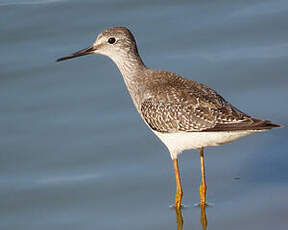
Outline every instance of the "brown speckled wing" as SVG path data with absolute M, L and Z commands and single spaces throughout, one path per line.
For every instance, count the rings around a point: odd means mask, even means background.
M 173 75 L 173 81 L 166 81 L 165 85 L 161 85 L 161 87 L 157 87 L 157 85 L 149 91 L 149 97 L 141 103 L 141 115 L 146 122 L 153 130 L 164 133 L 170 133 L 182 131 L 186 132 L 203 131 L 225 131 L 259 129 L 268 129 L 276 126 L 269 121 L 261 120 L 253 118 L 237 109 L 225 100 L 213 90 L 196 82 Z
M 170 133 L 180 131 L 201 131 L 210 127 L 214 127 L 213 119 L 212 121 L 207 115 L 206 117 L 202 114 L 200 110 L 196 109 L 193 107 L 188 105 L 167 103 L 150 98 L 150 99 L 145 100 L 141 107 L 141 112 L 142 116 L 148 125 L 154 130 L 160 132 L 168 132 Z

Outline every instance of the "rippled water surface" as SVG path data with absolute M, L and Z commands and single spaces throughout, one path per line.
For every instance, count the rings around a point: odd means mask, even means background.
M 93 55 L 60 63 L 54 62 L 58 58 L 88 46 L 95 40 L 97 33 L 108 27 L 118 25 L 128 26 L 136 36 L 140 52 L 146 65 L 153 68 L 169 70 L 209 85 L 244 112 L 282 124 L 287 125 L 288 109 L 287 105 L 288 93 L 288 4 L 287 0 L 263 1 L 177 1 L 85 0 L 81 1 L 55 0 L 1 0 L 0 5 L 0 51 L 0 128 L 0 228 L 7 230 L 30 229 L 177 229 L 175 212 L 168 206 L 173 203 L 175 186 L 172 162 L 167 150 L 145 125 L 134 108 L 118 69 L 107 57 Z M 206 159 L 208 190 L 207 199 L 214 206 L 206 208 L 207 229 L 287 229 L 288 195 L 287 141 L 288 129 L 284 128 L 254 135 L 220 147 L 206 149 Z M 204 215 L 199 208 L 192 206 L 199 201 L 200 168 L 199 153 L 195 151 L 188 151 L 179 157 L 184 191 L 184 203 L 187 207 L 182 211 L 185 229 L 205 229 Z

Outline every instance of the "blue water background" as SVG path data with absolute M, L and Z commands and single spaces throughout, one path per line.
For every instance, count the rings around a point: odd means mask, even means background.
M 172 164 L 168 151 L 146 126 L 135 110 L 118 69 L 107 57 L 93 55 L 59 63 L 54 62 L 58 58 L 89 46 L 103 29 L 111 26 L 122 25 L 131 29 L 136 37 L 140 53 L 146 65 L 152 68 L 169 70 L 208 85 L 241 110 L 255 116 L 288 126 L 288 2 L 284 0 L 224 1 L 179 1 L 85 0 L 81 1 L 55 0 L 0 0 L 0 7 L 0 220 L 0 230 L 89 229 L 176 229 L 176 217 L 169 205 L 173 203 L 175 186 Z M 288 156 L 287 152 L 288 128 L 284 128 L 250 136 L 220 147 L 208 148 L 206 158 L 208 190 L 207 199 L 213 206 L 206 209 L 209 229 L 287 229 L 288 197 Z M 183 210 L 184 229 L 201 229 L 200 209 L 192 206 L 199 200 L 200 169 L 199 152 L 190 150 L 179 157 L 184 191 L 184 204 L 188 207 Z

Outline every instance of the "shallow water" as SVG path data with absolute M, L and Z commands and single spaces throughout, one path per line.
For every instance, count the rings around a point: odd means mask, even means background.
M 0 145 L 0 198 L 1 229 L 168 229 L 177 229 L 175 212 L 168 207 L 174 200 L 174 175 L 169 154 L 160 141 L 156 139 L 141 120 L 134 108 L 119 72 L 114 64 L 108 58 L 100 56 L 89 56 L 60 63 L 54 62 L 58 58 L 89 46 L 100 31 L 110 26 L 119 25 L 128 26 L 136 36 L 140 52 L 146 65 L 154 68 L 169 70 L 206 84 L 215 89 L 240 109 L 254 116 L 272 120 L 277 123 L 287 125 L 288 55 L 288 2 L 283 0 L 267 1 L 187 1 L 91 1 L 24 0 L 20 1 L 2 0 L 0 4 L 0 46 L 2 54 L 0 60 Z M 207 200 L 214 205 L 205 209 L 209 229 L 283 229 L 287 226 L 288 194 L 287 143 L 288 129 L 283 128 L 247 137 L 227 145 L 206 150 L 206 160 L 208 189 Z M 184 192 L 184 203 L 187 207 L 182 211 L 185 229 L 201 229 L 201 209 L 193 206 L 199 199 L 200 168 L 199 155 L 196 151 L 187 151 L 180 158 Z

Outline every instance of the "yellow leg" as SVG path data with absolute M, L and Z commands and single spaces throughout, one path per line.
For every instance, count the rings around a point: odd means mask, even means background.
M 200 204 L 201 206 L 205 206 L 206 204 L 206 192 L 207 188 L 206 181 L 205 172 L 204 155 L 204 148 L 201 148 L 200 151 L 200 155 L 201 171 L 201 178 L 202 182 L 201 180 L 200 191 Z
M 206 207 L 202 205 L 201 207 L 200 205 L 201 209 L 201 218 L 200 220 L 202 227 L 203 230 L 207 230 L 207 226 L 208 224 L 206 214 Z
M 182 213 L 180 207 L 179 209 L 175 209 L 176 213 L 176 220 L 177 226 L 177 230 L 183 230 L 183 218 Z
M 175 159 L 173 159 L 174 170 L 175 174 L 176 182 L 176 190 L 175 203 L 175 207 L 176 209 L 180 209 L 181 207 L 181 202 L 183 194 L 181 183 L 180 175 L 178 166 L 178 162 L 177 158 Z

